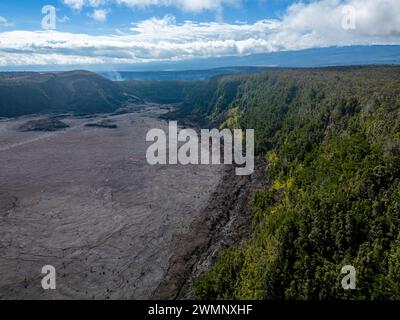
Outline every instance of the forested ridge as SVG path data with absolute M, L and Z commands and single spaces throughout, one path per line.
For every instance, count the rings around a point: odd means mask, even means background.
M 257 193 L 252 200 L 255 212 L 253 223 L 254 232 L 251 237 L 235 247 L 223 252 L 209 271 L 196 284 L 196 297 L 203 299 L 400 299 L 400 68 L 395 66 L 379 67 L 366 67 L 278 70 L 252 75 L 227 76 L 210 80 L 201 89 L 188 96 L 180 115 L 203 120 L 224 127 L 255 128 L 257 155 L 266 159 L 265 178 L 269 187 Z M 357 290 L 343 291 L 341 268 L 346 265 L 355 266 L 357 273 Z

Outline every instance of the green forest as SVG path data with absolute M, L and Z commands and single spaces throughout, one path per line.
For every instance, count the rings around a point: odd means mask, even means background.
M 400 68 L 392 66 L 380 67 L 366 67 L 279 70 L 250 75 L 239 75 L 216 78 L 202 84 L 187 97 L 179 115 L 230 128 L 255 129 L 257 156 L 265 159 L 265 177 L 268 187 L 253 196 L 254 214 L 251 237 L 221 254 L 210 270 L 198 280 L 195 290 L 197 299 L 400 299 Z M 357 290 L 343 290 L 341 268 L 350 264 L 356 268 Z

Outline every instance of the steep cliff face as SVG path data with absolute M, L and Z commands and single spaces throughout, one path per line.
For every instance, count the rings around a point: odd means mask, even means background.
M 266 158 L 265 178 L 270 186 L 254 195 L 252 203 L 256 213 L 253 221 L 255 230 L 248 241 L 223 253 L 211 269 L 197 283 L 196 291 L 199 298 L 258 299 L 383 299 L 400 298 L 400 67 L 373 67 L 288 70 L 281 70 L 246 76 L 229 76 L 209 82 L 205 90 L 188 100 L 195 108 L 181 110 L 192 116 L 200 116 L 223 126 L 255 129 L 258 155 Z M 341 268 L 346 265 L 353 265 L 357 272 L 357 290 L 344 291 L 341 285 Z
M 0 117 L 10 117 L 36 113 L 76 112 L 84 114 L 102 112 L 111 112 L 118 108 L 122 102 L 126 100 L 123 89 L 117 84 L 93 73 L 82 71 L 72 71 L 74 72 L 56 73 L 4 73 L 0 74 Z

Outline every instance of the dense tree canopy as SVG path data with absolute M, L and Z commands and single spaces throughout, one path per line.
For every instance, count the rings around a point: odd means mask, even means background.
M 225 77 L 208 84 L 215 94 L 208 94 L 208 102 L 195 103 L 194 113 L 200 114 L 212 122 L 218 120 L 222 126 L 237 126 L 256 129 L 257 154 L 266 158 L 265 178 L 269 183 L 269 188 L 254 195 L 254 234 L 243 243 L 224 252 L 209 271 L 197 282 L 196 293 L 198 298 L 217 299 L 400 299 L 400 67 L 382 67 L 345 68 L 272 71 L 255 75 Z M 346 265 L 353 265 L 357 272 L 357 290 L 344 291 L 341 285 L 341 268 Z

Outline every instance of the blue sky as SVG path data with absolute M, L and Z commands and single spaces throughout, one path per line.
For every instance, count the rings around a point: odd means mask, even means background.
M 204 0 L 7 0 L 1 0 L 0 5 L 0 68 L 16 66 L 111 65 L 124 65 L 183 61 L 231 56 L 240 56 L 336 46 L 369 45 L 400 45 L 400 0 Z M 41 9 L 46 5 L 53 6 L 56 13 L 56 27 L 51 30 L 43 30 Z

